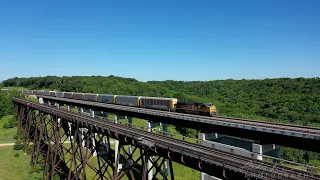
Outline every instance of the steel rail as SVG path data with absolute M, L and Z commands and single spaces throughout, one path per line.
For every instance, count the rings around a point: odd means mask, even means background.
M 107 121 L 103 121 L 76 113 L 60 109 L 54 108 L 44 105 L 25 100 L 17 99 L 13 99 L 14 102 L 25 105 L 32 108 L 45 112 L 49 114 L 57 116 L 67 120 L 70 119 L 74 119 L 83 123 L 90 124 L 94 126 L 109 130 L 109 131 L 116 130 L 118 134 L 121 132 L 128 136 L 133 138 L 138 139 L 142 137 L 147 140 L 154 143 L 155 145 L 163 148 L 167 148 L 172 151 L 180 152 L 187 156 L 200 159 L 205 162 L 210 164 L 214 164 L 218 166 L 223 166 L 226 168 L 236 172 L 239 172 L 241 168 L 246 167 L 250 161 L 250 168 L 245 170 L 249 173 L 254 177 L 261 176 L 261 172 L 269 175 L 273 174 L 272 178 L 262 176 L 261 179 L 281 179 L 285 178 L 290 179 L 320 179 L 320 175 L 310 174 L 303 171 L 282 166 L 278 166 L 282 169 L 275 169 L 275 164 L 261 161 L 240 156 L 210 148 L 197 144 L 187 142 L 161 135 L 152 133 L 137 129 L 126 126 L 113 123 Z M 290 177 L 283 177 L 284 173 L 290 174 Z
M 63 102 L 71 102 L 77 104 L 89 105 L 92 106 L 109 108 L 114 109 L 136 113 L 141 113 L 145 114 L 156 115 L 164 117 L 168 117 L 177 119 L 186 120 L 205 123 L 231 127 L 247 129 L 252 130 L 263 131 L 270 130 L 266 132 L 280 134 L 289 133 L 290 135 L 304 138 L 320 140 L 320 128 L 311 127 L 294 125 L 269 122 L 256 121 L 246 120 L 235 118 L 223 117 L 219 116 L 213 117 L 209 117 L 182 113 L 170 112 L 158 110 L 134 107 L 103 103 L 87 101 L 71 99 L 46 96 L 37 96 L 42 98 L 47 99 L 57 100 Z M 249 126 L 247 127 L 240 127 L 242 126 Z

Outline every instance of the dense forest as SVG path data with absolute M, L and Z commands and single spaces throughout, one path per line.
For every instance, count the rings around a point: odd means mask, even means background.
M 190 101 L 212 102 L 217 106 L 220 115 L 257 119 L 262 119 L 298 122 L 306 124 L 311 123 L 320 123 L 320 78 L 298 78 L 294 79 L 286 78 L 258 80 L 234 80 L 230 79 L 226 80 L 206 81 L 160 81 L 140 82 L 131 78 L 123 78 L 114 76 L 104 77 L 99 76 L 83 77 L 76 76 L 72 77 L 63 77 L 47 76 L 48 77 L 13 78 L 3 81 L 0 86 L 5 87 L 21 87 L 31 89 L 38 89 L 68 91 L 102 93 L 132 95 L 153 96 L 166 97 L 175 97 L 181 100 Z M 320 167 L 320 153 L 309 152 L 290 148 L 282 148 L 282 158 L 301 163 L 308 163 Z M 19 96 L 16 91 L 8 95 L 0 92 L 0 118 L 4 115 L 12 114 L 12 104 L 10 103 L 12 96 Z M 179 132 L 184 132 L 188 134 L 194 134 L 194 132 L 188 133 L 191 129 L 185 129 L 180 127 Z
M 297 78 L 293 79 L 287 78 L 256 80 L 234 80 L 230 79 L 226 80 L 204 81 L 158 81 L 140 82 L 131 78 L 124 78 L 113 76 L 104 77 L 98 76 L 81 76 L 65 77 L 47 76 L 48 77 L 13 78 L 3 81 L 0 86 L 9 87 L 22 87 L 30 89 L 41 89 L 67 91 L 87 92 L 117 94 L 168 97 L 175 97 L 181 100 L 190 101 L 211 102 L 216 105 L 220 115 L 244 118 L 274 120 L 288 122 L 288 121 L 301 124 L 316 123 L 320 123 L 320 78 Z
M 17 98 L 21 97 L 21 96 L 20 92 L 16 91 L 12 91 L 12 92 L 9 93 L 11 94 L 8 94 L 4 92 L 0 92 L 0 120 L 3 116 L 12 115 L 13 113 L 13 104 L 11 102 L 13 97 L 17 97 Z

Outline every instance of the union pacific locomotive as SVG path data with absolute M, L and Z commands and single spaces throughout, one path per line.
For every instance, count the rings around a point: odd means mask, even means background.
M 39 90 L 22 90 L 22 94 L 30 94 L 37 95 L 52 96 L 56 97 L 73 99 L 106 103 L 121 105 L 138 107 L 176 112 L 201 115 L 210 116 L 217 115 L 217 111 L 216 107 L 210 103 L 185 102 L 181 102 L 176 98 L 149 97 L 139 96 L 114 95 L 108 94 L 99 94 L 87 93 L 69 92 L 49 91 Z

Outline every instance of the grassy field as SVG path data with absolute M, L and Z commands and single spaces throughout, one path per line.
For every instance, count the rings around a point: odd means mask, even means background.
M 13 138 L 17 131 L 17 128 L 11 128 L 7 129 L 3 128 L 3 124 L 9 120 L 9 119 L 13 118 L 13 115 L 8 115 L 10 116 L 5 116 L 0 119 L 0 144 L 5 143 L 11 143 L 15 142 L 14 138 Z
M 8 147 L 0 147 L 0 176 L 0 180 L 30 180 L 41 179 L 42 175 L 42 173 L 29 173 L 32 168 L 29 166 L 30 156 L 31 155 L 24 155 L 24 153 L 20 150 L 13 150 L 12 146 Z M 14 157 L 15 153 L 19 154 L 19 157 Z

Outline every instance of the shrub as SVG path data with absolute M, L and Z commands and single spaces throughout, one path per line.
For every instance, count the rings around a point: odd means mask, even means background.
M 13 138 L 16 140 L 24 138 L 23 137 L 22 131 L 21 133 L 20 131 L 16 133 Z
M 3 128 L 8 129 L 8 128 L 12 128 L 16 126 L 17 126 L 17 122 L 14 117 L 13 117 L 9 119 L 3 124 Z
M 3 125 L 4 130 L 5 129 L 8 129 L 8 122 L 5 122 Z
M 60 177 L 56 174 L 55 173 L 53 180 L 60 180 Z
M 13 147 L 14 150 L 22 150 L 24 148 L 24 144 L 22 144 L 19 140 L 17 141 L 16 141 L 15 145 Z
M 28 174 L 39 173 L 43 170 L 39 167 L 35 167 L 31 168 L 32 169 L 28 172 L 30 173 Z
M 15 153 L 14 156 L 15 157 L 19 157 L 19 153 Z
M 9 121 L 8 121 L 3 124 L 3 128 L 6 129 L 12 128 L 15 126 Z
M 26 151 L 27 154 L 31 154 L 33 150 L 33 149 L 32 145 L 28 145 L 30 146 L 27 146 Z

